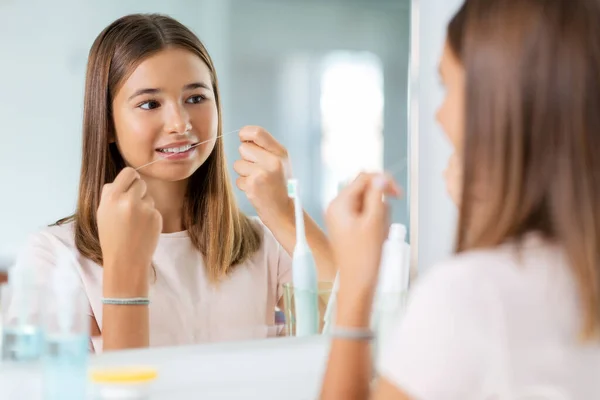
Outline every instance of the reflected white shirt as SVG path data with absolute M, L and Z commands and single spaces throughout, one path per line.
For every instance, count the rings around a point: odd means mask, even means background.
M 381 375 L 416 399 L 438 400 L 451 399 L 596 399 L 600 397 L 600 346 L 596 343 L 582 345 L 578 340 L 583 317 L 578 304 L 578 291 L 563 251 L 530 234 L 521 246 L 507 244 L 491 250 L 467 252 L 435 267 L 419 280 L 411 294 L 407 311 L 390 340 L 390 347 L 385 353 L 379 367 Z

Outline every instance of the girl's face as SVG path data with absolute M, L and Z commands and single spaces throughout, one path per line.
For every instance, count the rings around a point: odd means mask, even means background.
M 437 119 L 449 140 L 453 148 L 453 152 L 451 156 L 445 172 L 446 187 L 454 203 L 458 206 L 461 198 L 462 182 L 462 153 L 464 133 L 465 97 L 465 83 L 464 69 L 446 42 L 440 64 L 439 70 L 442 82 L 445 88 L 445 94 L 444 99 L 436 114 Z
M 191 149 L 189 147 L 197 143 L 216 137 L 218 126 L 218 112 L 210 72 L 206 64 L 196 55 L 186 50 L 175 48 L 169 48 L 161 51 L 141 62 L 119 89 L 113 100 L 113 116 L 116 133 L 115 141 L 122 156 L 127 164 L 135 168 L 156 160 L 164 159 L 140 170 L 142 176 L 169 181 L 178 181 L 187 179 L 204 163 L 214 148 L 214 140 Z

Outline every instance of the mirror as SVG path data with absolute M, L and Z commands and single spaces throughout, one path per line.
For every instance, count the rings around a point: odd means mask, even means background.
M 168 13 L 196 33 L 206 46 L 214 62 L 222 99 L 223 134 L 237 130 L 246 125 L 262 126 L 289 151 L 294 177 L 300 182 L 304 210 L 324 229 L 323 211 L 342 185 L 362 170 L 388 170 L 406 191 L 404 199 L 392 201 L 392 220 L 410 227 L 408 174 L 408 70 L 409 69 L 410 4 L 408 0 L 352 0 L 322 2 L 317 0 L 108 1 L 94 4 L 72 0 L 64 3 L 59 13 L 57 4 L 37 2 L 34 8 L 28 2 L 0 2 L 0 52 L 11 56 L 1 64 L 0 85 L 3 95 L 0 101 L 0 119 L 3 121 L 2 138 L 6 150 L 0 158 L 0 182 L 3 184 L 0 209 L 0 269 L 11 265 L 30 234 L 72 213 L 76 209 L 81 164 L 83 99 L 88 51 L 96 37 L 110 22 L 129 13 Z M 162 288 L 156 283 L 150 293 L 163 298 L 151 304 L 151 329 L 154 326 L 162 332 L 150 332 L 150 344 L 158 346 L 263 338 L 280 335 L 280 331 L 270 326 L 253 326 L 253 315 L 278 306 L 263 299 L 282 289 L 272 282 L 277 276 L 264 274 L 258 290 L 238 290 L 248 278 L 246 270 L 235 271 L 219 289 L 205 282 L 204 271 L 183 271 L 190 259 L 176 259 L 181 271 L 162 270 L 161 259 L 156 261 L 156 282 L 167 282 Z M 227 163 L 238 206 L 247 216 L 258 213 L 248 198 L 235 184 L 234 161 L 240 158 L 237 134 L 227 136 L 223 139 Z M 96 299 L 90 310 L 92 317 L 100 312 L 102 268 L 91 267 L 82 274 L 88 295 Z M 204 284 L 190 292 L 177 286 L 198 280 Z M 173 250 L 173 258 L 186 253 L 180 248 Z M 255 258 L 251 268 L 266 268 Z M 262 258 L 263 263 L 276 263 L 271 256 Z M 172 315 L 168 321 L 156 322 L 158 317 Z M 232 286 L 226 297 L 218 292 Z M 73 236 L 59 239 L 72 244 Z M 257 297 L 262 297 L 263 307 L 257 306 Z M 153 291 L 169 291 L 161 296 Z M 171 234 L 170 240 L 176 240 L 177 234 Z M 213 296 L 205 303 L 203 296 Z

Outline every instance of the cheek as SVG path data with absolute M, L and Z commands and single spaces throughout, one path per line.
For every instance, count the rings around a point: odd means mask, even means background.
M 142 114 L 151 114 L 151 112 L 144 113 L 127 110 L 114 113 L 114 123 L 116 131 L 116 138 L 119 149 L 124 158 L 130 163 L 136 163 L 140 161 L 144 161 L 149 155 L 153 155 L 155 144 L 156 132 L 160 132 L 160 125 L 156 121 L 156 116 Z
M 451 156 L 448 162 L 444 175 L 447 190 L 451 198 L 457 206 L 460 201 L 461 194 L 462 188 L 462 162 L 458 154 L 455 151 Z
M 204 139 L 215 135 L 218 127 L 218 112 L 215 103 L 208 103 L 194 108 L 189 111 L 193 129 Z
M 451 139 L 454 145 L 458 149 L 462 149 L 462 147 L 464 136 L 464 115 L 465 111 L 464 106 L 463 99 L 458 93 L 456 98 L 453 102 L 453 107 L 452 112 L 453 116 L 452 121 L 452 137 Z
M 445 134 L 448 138 L 454 148 L 454 151 L 460 151 L 462 146 L 463 130 L 463 112 L 461 104 L 456 96 L 450 93 L 446 97 L 437 114 L 437 118 Z
M 453 123 L 452 118 L 453 118 L 450 99 L 446 96 L 443 102 L 439 108 L 436 115 L 437 120 L 441 126 L 443 130 L 445 135 L 452 141 L 453 131 Z

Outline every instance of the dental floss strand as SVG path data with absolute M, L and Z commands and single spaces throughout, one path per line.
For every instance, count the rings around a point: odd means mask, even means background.
M 219 135 L 213 138 L 197 143 L 190 147 L 190 150 L 201 145 L 209 142 L 226 136 L 240 131 L 240 129 L 239 129 L 220 135 Z M 175 152 L 176 153 L 169 154 L 162 158 L 161 158 L 154 160 L 135 169 L 137 171 L 150 165 L 168 158 L 177 154 L 180 154 Z

